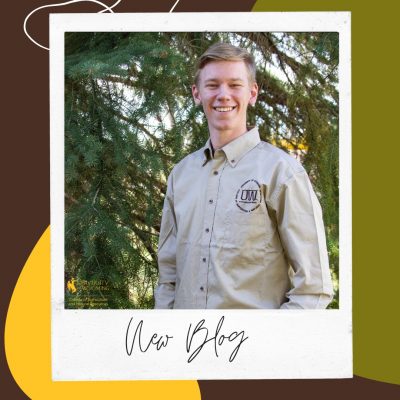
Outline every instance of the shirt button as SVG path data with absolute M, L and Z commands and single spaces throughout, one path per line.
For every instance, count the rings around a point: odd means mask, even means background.
M 231 163 L 234 163 L 236 161 L 233 159 L 232 158 Z
M 202 285 L 200 288 L 201 291 L 204 291 L 204 287 Z
M 202 261 L 205 262 L 206 262 L 206 258 L 203 258 Z
M 218 175 L 218 171 L 214 171 L 213 173 L 214 175 Z
M 212 204 L 213 202 L 212 198 L 211 200 L 210 198 L 209 203 Z
M 209 232 L 209 228 L 206 228 L 205 231 L 207 234 Z

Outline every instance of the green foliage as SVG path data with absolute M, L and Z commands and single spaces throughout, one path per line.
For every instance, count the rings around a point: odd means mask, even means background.
M 191 93 L 194 65 L 198 57 L 211 43 L 222 40 L 248 48 L 255 55 L 258 67 L 257 75 L 260 91 L 257 105 L 249 111 L 249 122 L 258 125 L 262 139 L 272 142 L 300 158 L 309 173 L 323 207 L 332 274 L 335 280 L 336 294 L 331 307 L 338 308 L 338 94 L 337 89 L 338 33 L 159 33 L 82 32 L 65 34 L 65 282 L 75 279 L 76 291 L 66 290 L 66 306 L 72 308 L 153 308 L 153 291 L 157 283 L 158 272 L 156 257 L 162 206 L 168 174 L 175 163 L 204 144 L 209 134 L 203 111 L 192 102 Z

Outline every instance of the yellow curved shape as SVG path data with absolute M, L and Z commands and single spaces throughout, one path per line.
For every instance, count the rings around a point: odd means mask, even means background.
M 34 248 L 27 261 L 20 275 L 12 296 L 7 315 L 5 330 L 5 346 L 7 361 L 14 378 L 23 391 L 32 399 L 96 399 L 125 398 L 166 399 L 202 399 L 197 381 L 131 381 L 95 382 L 55 382 L 51 381 L 50 325 L 50 228 L 47 228 Z

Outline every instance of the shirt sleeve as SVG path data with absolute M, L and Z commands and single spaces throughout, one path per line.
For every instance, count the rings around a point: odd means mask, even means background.
M 293 287 L 286 295 L 289 300 L 281 305 L 281 309 L 311 309 L 326 308 L 333 298 L 333 290 L 329 267 L 329 263 L 321 208 L 310 182 L 306 172 L 302 170 L 291 177 L 282 185 L 278 189 L 272 200 L 276 213 L 277 224 L 280 237 L 285 254 L 294 272 L 292 281 Z
M 155 309 L 169 309 L 173 308 L 175 297 L 176 269 L 176 223 L 173 204 L 173 196 L 172 173 L 168 179 L 167 192 L 164 201 L 159 239 L 158 250 L 159 281 L 155 293 Z

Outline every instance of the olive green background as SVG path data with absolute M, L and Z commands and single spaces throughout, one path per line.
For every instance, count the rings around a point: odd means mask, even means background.
M 353 321 L 354 375 L 391 383 L 400 384 L 400 323 L 398 302 L 400 278 L 400 267 L 398 259 L 399 243 L 399 199 L 398 195 L 400 147 L 399 138 L 399 69 L 398 63 L 399 41 L 399 2 L 384 0 L 377 2 L 319 0 L 273 0 L 257 0 L 252 11 L 350 11 L 352 31 L 352 142 L 353 240 Z

